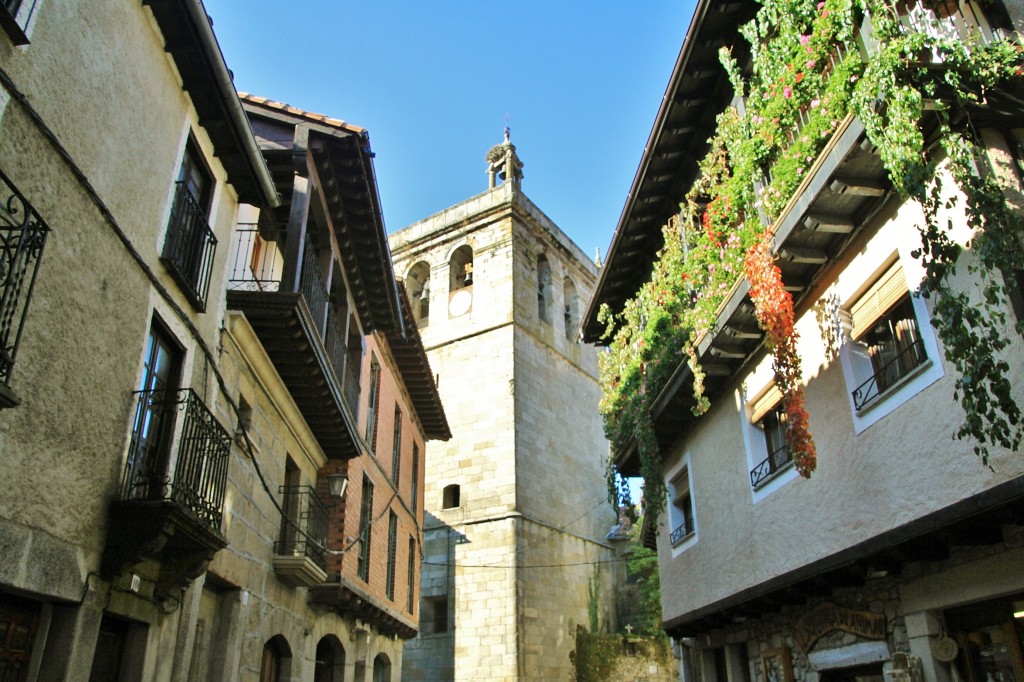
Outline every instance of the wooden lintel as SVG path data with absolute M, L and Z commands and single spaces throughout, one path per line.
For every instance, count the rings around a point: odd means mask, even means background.
M 810 214 L 804 219 L 804 224 L 807 228 L 817 232 L 847 234 L 853 231 L 855 226 L 853 221 L 843 216 L 838 216 L 823 214 Z
M 824 264 L 828 262 L 829 258 L 824 252 L 816 249 L 793 247 L 783 247 L 779 253 L 780 257 L 786 260 L 794 263 L 811 264 Z
M 884 195 L 886 191 L 884 187 L 879 183 L 871 180 L 855 178 L 835 178 L 828 188 L 833 192 L 843 194 L 848 194 L 858 196 L 867 196 L 880 197 Z
M 741 359 L 747 356 L 745 353 L 725 349 L 718 347 L 712 346 L 709 351 L 711 355 L 721 358 L 730 359 Z
M 733 326 L 726 326 L 724 332 L 736 339 L 759 339 L 762 334 L 758 331 L 746 330 Z

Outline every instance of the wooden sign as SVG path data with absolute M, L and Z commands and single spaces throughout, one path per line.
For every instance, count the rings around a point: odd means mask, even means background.
M 884 615 L 866 611 L 858 611 L 837 606 L 829 601 L 819 605 L 799 619 L 795 624 L 794 635 L 797 643 L 806 654 L 820 638 L 829 633 L 838 630 L 854 634 L 871 640 L 883 640 L 886 636 L 886 619 Z

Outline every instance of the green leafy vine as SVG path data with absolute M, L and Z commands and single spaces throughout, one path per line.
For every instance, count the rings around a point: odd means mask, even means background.
M 984 105 L 992 90 L 1024 82 L 1024 50 L 1018 37 L 990 41 L 951 40 L 907 29 L 895 7 L 882 0 L 764 0 L 754 20 L 740 29 L 751 48 L 752 69 L 742 70 L 727 50 L 720 56 L 735 90 L 745 96 L 745 110 L 728 109 L 720 115 L 697 181 L 664 231 L 664 244 L 649 280 L 617 316 L 603 308 L 599 317 L 608 329 L 609 352 L 601 354 L 602 415 L 614 452 L 635 445 L 643 474 L 646 511 L 655 518 L 666 500 L 661 458 L 650 413 L 653 402 L 681 362 L 688 361 L 693 372 L 697 416 L 709 407 L 695 350 L 736 280 L 750 274 L 750 255 L 769 240 L 772 226 L 831 137 L 850 114 L 858 116 L 899 194 L 924 208 L 919 255 L 927 271 L 922 293 L 934 300 L 932 319 L 949 361 L 957 368 L 955 394 L 967 416 L 955 435 L 974 440 L 977 456 L 988 465 L 990 444 L 1017 450 L 1024 436 L 1020 409 L 1012 397 L 1004 354 L 1008 344 L 1007 297 L 1010 288 L 1002 273 L 1018 271 L 1024 256 L 1021 217 L 1008 205 L 997 178 L 979 160 L 985 158 L 969 117 L 972 105 Z M 786 411 L 802 409 L 802 403 L 789 400 L 801 392 L 795 345 L 778 336 L 787 352 L 775 367 L 787 389 Z M 971 235 L 969 260 L 940 216 L 955 207 L 963 211 Z M 981 285 L 980 301 L 953 287 L 953 281 L 962 265 Z M 927 106 L 939 128 L 927 140 L 921 124 Z M 617 504 L 624 494 L 611 468 L 608 491 Z M 813 456 L 813 440 L 804 432 L 804 446 Z M 961 193 L 945 192 L 946 182 L 953 182 Z M 761 326 L 772 324 L 759 313 Z M 870 38 L 858 30 L 870 26 Z

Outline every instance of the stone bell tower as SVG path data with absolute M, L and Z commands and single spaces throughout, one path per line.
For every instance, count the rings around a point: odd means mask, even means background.
M 405 280 L 453 434 L 451 441 L 427 445 L 420 635 L 406 644 L 403 680 L 551 680 L 568 678 L 577 624 L 589 628 L 588 604 L 597 605 L 602 624 L 612 625 L 615 577 L 614 553 L 605 536 L 616 520 L 606 498 L 604 473 L 608 449 L 599 415 L 596 349 L 577 340 L 580 310 L 596 283 L 596 266 L 521 190 L 523 164 L 506 128 L 504 141 L 486 153 L 488 190 L 390 235 L 395 272 Z

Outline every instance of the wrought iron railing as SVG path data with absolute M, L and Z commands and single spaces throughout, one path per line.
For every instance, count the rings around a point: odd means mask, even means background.
M 326 551 L 329 512 L 327 507 L 320 499 L 313 488 L 306 486 L 280 486 L 279 491 L 282 495 L 282 507 L 289 518 L 283 518 L 280 538 L 274 547 L 275 554 L 285 556 L 305 556 L 326 572 L 327 568 Z
M 792 462 L 792 455 L 788 446 L 784 445 L 771 452 L 767 458 L 761 462 L 750 471 L 750 476 L 751 486 L 756 488 L 757 486 L 771 478 Z
M 327 287 L 320 269 L 317 253 L 307 237 L 302 259 L 302 266 L 300 274 L 299 291 L 303 296 L 318 330 L 323 339 L 325 331 L 326 315 L 329 299 Z
M 670 533 L 670 544 L 673 546 L 679 543 L 688 536 L 695 531 L 692 519 L 684 518 L 683 522 Z
M 41 257 L 49 229 L 43 220 L 28 201 L 18 190 L 5 174 L 0 171 L 0 383 L 9 384 Z
M 27 45 L 29 41 L 25 32 L 35 10 L 37 0 L 1 0 L 0 5 L 0 28 L 6 32 L 15 45 Z
M 138 402 L 121 491 L 121 499 L 155 501 L 170 500 L 184 507 L 201 523 L 211 530 L 220 531 L 230 452 L 231 436 L 192 389 L 136 391 Z
M 217 240 L 209 225 L 205 211 L 196 200 L 184 182 L 179 181 L 176 185 L 175 194 L 168 226 L 167 236 L 161 258 L 166 263 L 196 307 L 201 311 L 205 310 Z
M 254 223 L 239 223 L 236 229 L 237 241 L 234 259 L 229 276 L 228 288 L 232 290 L 263 291 L 278 291 L 281 283 L 281 264 L 277 242 L 261 238 Z
M 861 384 L 852 392 L 855 408 L 859 410 L 867 406 L 877 399 L 902 379 L 908 375 L 927 360 L 927 355 L 921 339 L 915 339 L 894 357 L 877 369 L 873 376 Z

